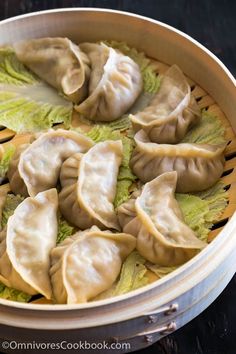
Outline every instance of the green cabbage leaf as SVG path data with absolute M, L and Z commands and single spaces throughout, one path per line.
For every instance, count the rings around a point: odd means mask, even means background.
M 60 243 L 68 237 L 72 235 L 74 232 L 74 227 L 72 227 L 60 214 L 58 221 L 58 227 L 57 244 L 59 244 Z
M 218 182 L 212 187 L 202 192 L 190 194 L 176 194 L 176 198 L 182 210 L 186 222 L 201 240 L 207 241 L 207 237 L 212 226 L 220 217 L 227 205 L 228 199 L 228 192 L 224 189 L 224 185 L 222 182 Z M 202 110 L 202 119 L 200 123 L 189 131 L 182 142 L 204 144 L 220 144 L 226 142 L 225 135 L 225 129 L 219 118 L 205 110 Z
M 20 196 L 21 195 L 7 194 L 5 203 L 4 204 L 2 214 L 2 228 L 4 228 L 7 224 L 7 222 L 10 216 L 13 215 L 14 211 L 19 204 L 24 200 L 24 197 Z
M 15 146 L 13 145 L 9 145 L 5 150 L 2 156 L 0 163 L 0 184 L 4 179 L 8 170 L 11 159 L 14 154 L 15 150 Z
M 117 284 L 114 290 L 113 295 L 114 296 L 120 295 L 139 288 L 147 284 L 148 284 L 148 279 L 146 275 L 147 269 L 145 265 L 146 261 L 137 251 L 133 251 L 126 259 L 122 267 L 120 276 Z
M 72 104 L 57 93 L 57 91 L 38 79 L 35 75 L 25 68 L 18 60 L 12 49 L 4 47 L 0 49 L 0 125 L 8 128 L 18 133 L 35 132 L 50 129 L 54 123 L 64 123 L 65 127 L 69 127 L 71 121 L 72 109 Z
M 222 123 L 219 118 L 205 110 L 203 110 L 202 113 L 202 118 L 201 122 L 190 130 L 181 142 L 184 143 L 196 143 L 203 144 L 207 143 L 212 144 L 219 144 L 227 142 L 224 136 L 225 134 L 225 129 L 223 124 Z
M 21 291 L 8 287 L 1 283 L 0 284 L 0 298 L 2 298 L 8 300 L 20 302 L 29 302 L 32 296 Z
M 148 262 L 145 264 L 147 268 L 153 272 L 158 278 L 159 279 L 160 279 L 165 276 L 172 272 L 178 268 L 178 266 L 174 266 L 170 267 L 166 266 L 160 266 L 156 264 L 153 264 Z
M 228 202 L 228 193 L 225 191 L 223 182 L 219 182 L 212 187 L 204 191 L 193 194 L 176 194 L 176 198 L 179 204 L 184 216 L 185 221 L 188 225 L 196 234 L 201 240 L 206 241 L 211 228 L 215 222 L 219 220 L 219 219 L 226 207 Z

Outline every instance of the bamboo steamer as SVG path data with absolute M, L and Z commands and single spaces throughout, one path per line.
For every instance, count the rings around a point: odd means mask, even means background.
M 103 352 L 122 353 L 137 350 L 147 346 L 184 325 L 200 313 L 216 299 L 235 273 L 236 243 L 236 217 L 234 213 L 236 206 L 236 140 L 235 136 L 236 124 L 235 114 L 236 108 L 235 80 L 225 66 L 209 51 L 190 37 L 171 27 L 159 22 L 140 16 L 122 12 L 102 9 L 77 8 L 46 11 L 17 17 L 0 22 L 0 45 L 28 38 L 48 36 L 67 36 L 76 42 L 109 39 L 125 41 L 155 59 L 156 72 L 164 72 L 168 66 L 175 63 L 180 66 L 188 77 L 193 93 L 201 108 L 205 108 L 219 117 L 226 127 L 226 133 L 229 143 L 226 149 L 226 160 L 225 171 L 222 177 L 229 191 L 229 203 L 222 217 L 215 225 L 208 238 L 210 244 L 200 253 L 180 268 L 160 280 L 128 294 L 105 300 L 79 305 L 55 305 L 23 304 L 0 299 L 0 341 L 12 341 L 30 343 L 36 342 L 74 344 L 73 348 L 78 350 L 79 341 L 98 344 L 97 350 L 85 348 L 79 350 L 89 353 L 101 352 L 100 344 L 105 340 L 113 348 L 102 348 Z M 29 139 L 28 135 L 19 136 L 7 129 L 0 131 L 1 150 L 3 151 L 9 142 L 19 145 Z M 42 352 L 56 352 L 49 347 Z M 27 352 L 34 353 L 36 349 L 32 347 Z M 5 346 L 0 350 L 12 352 Z M 4 185 L 0 189 L 8 189 L 9 185 Z M 19 352 L 26 352 L 21 346 Z

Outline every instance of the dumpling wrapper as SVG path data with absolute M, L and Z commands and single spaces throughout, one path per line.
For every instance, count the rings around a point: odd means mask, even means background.
M 88 89 L 88 83 L 90 72 L 90 61 L 86 54 L 82 52 L 78 46 L 73 43 L 67 38 L 59 38 L 43 38 L 27 40 L 19 42 L 14 45 L 14 49 L 19 60 L 49 84 L 66 95 L 68 99 L 76 103 L 80 102 L 86 97 Z
M 122 154 L 123 150 L 121 141 L 105 141 L 97 144 L 93 147 L 85 154 L 75 154 L 63 163 L 61 170 L 60 178 L 62 189 L 59 195 L 59 204 L 60 210 L 65 219 L 80 228 L 85 229 L 95 225 L 103 229 L 110 228 L 119 230 L 119 227 L 113 204 L 116 193 L 117 178 L 122 158 Z
M 56 189 L 53 189 L 40 193 L 35 197 L 28 197 L 16 208 L 13 215 L 9 218 L 5 235 L 1 234 L 0 253 L 0 280 L 7 286 L 14 288 L 32 295 L 39 293 L 50 299 L 52 294 L 49 274 L 50 262 L 50 251 L 56 246 L 56 242 L 58 225 L 57 220 L 58 198 Z
M 57 130 L 51 130 L 39 136 L 32 144 L 19 147 L 10 164 L 8 174 L 11 190 L 16 194 L 20 194 L 24 196 L 34 196 L 38 193 L 45 190 L 56 187 L 60 172 L 61 165 L 68 157 L 77 152 L 87 152 L 94 144 L 90 138 L 76 132 L 59 129 Z
M 2 216 L 4 207 L 7 197 L 8 189 L 3 187 L 3 188 L 0 189 L 0 234 L 2 230 Z M 0 237 L 1 239 L 1 235 Z
M 190 259 L 206 246 L 206 243 L 198 239 L 194 233 L 184 222 L 182 213 L 174 195 L 177 181 L 177 172 L 168 172 L 156 178 L 150 182 L 145 184 L 142 191 L 137 199 L 133 198 L 122 205 L 118 208 L 118 214 L 120 223 L 124 232 L 134 235 L 137 239 L 137 249 L 141 256 L 153 263 L 163 266 L 173 266 L 182 264 Z
M 125 259 L 135 248 L 136 240 L 133 236 L 122 233 L 115 234 L 110 231 L 101 231 L 95 226 L 89 230 L 78 232 L 65 240 L 51 251 L 52 266 L 50 270 L 51 280 L 54 297 L 57 303 L 66 303 L 70 304 L 83 303 L 88 301 L 109 288 L 110 288 L 117 278 L 120 272 L 122 264 Z
M 197 144 L 183 143 L 174 145 L 164 144 L 158 144 L 150 142 L 145 132 L 141 130 L 135 136 L 136 146 L 134 150 L 130 161 L 130 165 L 133 172 L 143 183 L 145 183 L 166 172 L 177 171 L 178 178 L 176 191 L 183 193 L 201 191 L 211 187 L 222 175 L 225 162 L 223 152 L 225 148 L 225 144 L 212 145 L 208 144 Z
M 132 59 L 104 44 L 84 43 L 79 46 L 88 56 L 90 58 L 92 67 L 89 86 L 89 97 L 79 105 L 74 107 L 76 110 L 90 120 L 99 121 L 112 121 L 122 116 L 133 104 L 141 92 L 143 86 L 141 73 L 139 67 Z
M 191 93 L 190 87 L 184 75 L 177 65 L 173 65 L 165 74 L 162 80 L 160 88 L 149 104 L 140 112 L 129 116 L 131 120 L 135 131 L 144 130 L 151 142 L 159 143 L 172 144 L 180 142 L 189 130 L 189 129 L 201 121 L 201 114 L 200 109 Z
M 23 179 L 21 177 L 19 173 L 18 167 L 21 153 L 26 150 L 26 148 L 30 146 L 30 144 L 23 144 L 18 146 L 11 160 L 10 161 L 9 167 L 7 172 L 7 176 L 9 180 L 10 188 L 13 193 L 28 197 L 29 194 L 26 186 Z

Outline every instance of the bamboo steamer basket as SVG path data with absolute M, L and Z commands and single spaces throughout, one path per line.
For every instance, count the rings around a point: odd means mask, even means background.
M 157 72 L 164 72 L 168 66 L 175 63 L 181 67 L 187 76 L 194 94 L 201 108 L 205 108 L 219 117 L 226 127 L 226 133 L 229 143 L 226 149 L 226 160 L 225 171 L 222 177 L 229 192 L 229 203 L 220 220 L 214 225 L 214 229 L 209 235 L 209 245 L 195 257 L 180 268 L 158 281 L 130 293 L 113 298 L 79 305 L 47 305 L 18 303 L 0 299 L 0 342 L 13 340 L 22 343 L 42 342 L 47 343 L 76 343 L 83 341 L 100 344 L 104 339 L 109 345 L 116 345 L 115 349 L 102 348 L 103 352 L 122 353 L 137 350 L 150 345 L 164 336 L 176 330 L 191 320 L 209 306 L 222 291 L 235 273 L 236 243 L 236 217 L 234 213 L 236 206 L 236 140 L 235 136 L 236 126 L 235 112 L 236 106 L 235 80 L 218 58 L 197 42 L 185 34 L 165 24 L 140 16 L 128 13 L 103 9 L 80 8 L 46 11 L 25 15 L 0 22 L 0 45 L 7 44 L 23 39 L 47 36 L 66 36 L 76 42 L 109 39 L 125 41 L 130 45 L 145 52 L 148 56 L 157 60 L 155 63 Z M 0 130 L 0 143 L 3 150 L 9 142 L 18 145 L 27 140 L 29 136 L 18 136 L 8 129 Z M 84 349 L 85 353 L 102 351 L 98 349 Z M 55 350 L 44 348 L 43 352 L 55 352 Z M 1 189 L 8 189 L 9 185 L 3 185 Z M 6 352 L 12 352 L 5 347 L 1 349 Z M 35 353 L 34 348 L 26 352 Z M 24 348 L 17 351 L 24 353 Z

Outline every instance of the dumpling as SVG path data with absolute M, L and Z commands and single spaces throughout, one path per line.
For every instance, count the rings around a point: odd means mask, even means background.
M 196 191 L 201 191 L 210 187 L 219 179 L 223 172 L 224 162 L 224 157 L 223 152 L 225 148 L 225 144 L 212 145 L 208 144 L 194 144 L 184 143 L 175 145 L 159 144 L 150 142 L 145 132 L 141 130 L 135 136 L 135 140 L 137 145 L 134 149 L 130 163 L 133 172 L 144 184 L 165 172 L 172 171 L 177 171 L 178 174 L 177 191 L 182 193 Z
M 131 120 L 135 131 L 144 130 L 152 142 L 172 144 L 180 142 L 191 127 L 200 122 L 201 116 L 200 109 L 191 93 L 190 87 L 182 71 L 174 64 L 166 73 L 161 83 L 160 89 L 146 108 L 134 115 L 130 115 Z
M 84 43 L 79 46 L 89 57 L 91 61 L 92 69 L 89 86 L 89 97 L 79 105 L 74 108 L 88 119 L 96 121 L 112 121 L 122 116 L 133 104 L 141 92 L 142 90 L 142 79 L 140 70 L 137 64 L 130 58 L 115 50 L 114 49 L 103 44 Z
M 93 227 L 89 230 L 79 232 L 68 238 L 51 251 L 52 266 L 50 270 L 51 280 L 54 297 L 57 303 L 64 303 L 73 304 L 86 302 L 111 287 L 117 278 L 120 272 L 122 264 L 125 259 L 135 248 L 136 240 L 133 236 L 122 233 L 113 233 L 109 231 L 100 231 L 97 227 Z
M 141 195 L 141 190 L 137 190 L 132 193 L 131 197 L 127 201 L 123 203 L 117 208 L 118 220 L 120 225 L 123 232 L 126 232 L 126 229 L 130 230 L 131 234 L 135 236 L 137 236 L 140 228 L 140 224 L 137 219 L 137 213 L 135 207 L 135 202 L 137 198 Z
M 22 195 L 23 196 L 27 196 L 29 195 L 25 184 L 24 181 L 19 174 L 18 167 L 20 157 L 21 153 L 31 144 L 23 144 L 18 146 L 12 158 L 11 157 L 10 163 L 7 174 L 8 180 L 9 178 L 10 187 L 13 193 Z
M 87 96 L 89 75 L 90 75 L 90 62 L 86 54 L 81 51 L 79 47 L 66 38 L 38 38 L 19 42 L 14 45 L 14 49 L 19 60 L 28 67 L 41 78 L 61 92 L 70 100 L 76 103 L 81 102 Z
M 124 232 L 134 235 L 137 239 L 137 243 L 136 247 L 139 253 L 150 262 L 164 266 L 173 266 L 181 264 L 190 259 L 199 252 L 202 248 L 206 246 L 206 243 L 198 239 L 190 228 L 184 223 L 182 213 L 174 195 L 177 181 L 177 172 L 168 172 L 156 178 L 150 182 L 145 184 L 140 195 L 137 199 L 133 198 L 119 207 L 118 210 L 119 220 Z
M 30 197 L 26 198 L 15 210 L 13 215 L 9 218 L 5 235 L 1 235 L 0 252 L 0 269 L 1 281 L 6 285 L 33 295 L 37 293 L 44 295 L 47 299 L 51 299 L 51 286 L 49 274 L 50 262 L 50 251 L 56 246 L 57 230 L 57 220 L 58 198 L 56 189 L 53 189 L 40 193 L 34 198 Z
M 20 194 L 26 196 L 34 196 L 40 192 L 51 188 L 56 187 L 57 181 L 59 177 L 60 169 L 63 161 L 76 152 L 86 152 L 94 145 L 91 139 L 81 134 L 71 131 L 59 129 L 57 130 L 51 130 L 39 136 L 32 144 L 18 147 L 20 150 L 16 151 L 10 164 L 8 174 L 11 190 L 16 194 Z
M 62 189 L 59 195 L 59 204 L 60 210 L 65 219 L 80 228 L 85 229 L 95 225 L 103 229 L 106 228 L 119 229 L 119 227 L 114 209 L 113 202 L 115 197 L 118 172 L 122 159 L 122 141 L 105 141 L 97 144 L 93 147 L 85 154 L 75 154 L 63 163 L 61 170 L 60 178 Z

